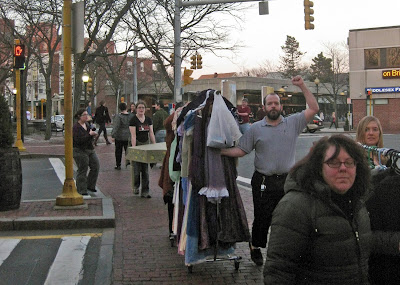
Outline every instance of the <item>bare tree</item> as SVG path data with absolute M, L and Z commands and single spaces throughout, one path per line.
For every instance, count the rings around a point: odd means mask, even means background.
M 51 82 L 51 76 L 53 72 L 53 62 L 55 53 L 60 50 L 61 35 L 60 31 L 61 27 L 61 14 L 62 0 L 38 1 L 10 1 L 0 0 L 0 17 L 4 19 L 18 19 L 13 26 L 11 21 L 5 20 L 8 27 L 13 29 L 14 35 L 24 43 L 28 51 L 26 55 L 26 63 L 27 69 L 22 73 L 23 77 L 21 81 L 22 90 L 21 94 L 26 94 L 26 81 L 29 69 L 34 61 L 45 80 L 46 98 L 46 128 L 45 139 L 48 140 L 51 136 L 51 119 L 52 105 Z M 26 96 L 22 97 L 23 106 L 26 106 Z M 25 121 L 25 115 L 21 118 Z
M 271 72 L 275 72 L 277 71 L 277 67 L 269 60 L 265 60 L 264 62 L 257 67 L 253 68 L 248 68 L 242 67 L 240 72 L 236 74 L 239 76 L 256 77 L 267 77 Z
M 338 115 L 337 110 L 338 95 L 340 94 L 343 89 L 347 89 L 349 82 L 349 54 L 347 45 L 344 43 L 324 43 L 325 51 L 326 56 L 331 59 L 331 64 L 332 70 L 320 84 L 329 92 L 333 99 L 335 114 Z
M 174 1 L 148 0 L 138 0 L 130 9 L 128 14 L 124 18 L 124 22 L 127 27 L 138 35 L 140 42 L 152 55 L 155 61 L 158 65 L 158 71 L 163 76 L 172 94 L 174 89 L 173 79 L 170 75 L 170 71 L 173 65 L 170 55 L 173 53 L 174 43 Z M 230 16 L 238 22 L 242 21 L 239 19 L 240 12 L 244 7 L 239 4 L 214 4 L 191 7 L 185 7 L 180 9 L 181 21 L 181 34 L 182 62 L 188 61 L 188 57 L 198 51 L 206 51 L 214 53 L 223 50 L 233 51 L 240 46 L 236 43 L 229 43 L 229 32 L 234 27 L 230 24 L 228 25 L 221 21 L 221 16 L 226 15 Z

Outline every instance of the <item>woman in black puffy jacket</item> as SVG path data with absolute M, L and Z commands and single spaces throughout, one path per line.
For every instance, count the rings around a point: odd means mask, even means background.
M 313 148 L 308 155 L 293 168 L 285 184 L 285 195 L 280 202 L 274 212 L 271 227 L 271 232 L 264 271 L 264 284 L 369 284 L 368 275 L 368 259 L 371 251 L 378 251 L 393 255 L 399 254 L 399 233 L 390 234 L 378 232 L 371 233 L 370 220 L 364 202 L 370 186 L 370 172 L 363 150 L 351 139 L 342 135 L 322 138 Z

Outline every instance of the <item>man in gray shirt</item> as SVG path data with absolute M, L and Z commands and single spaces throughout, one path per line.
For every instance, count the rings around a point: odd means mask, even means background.
M 260 247 L 265 248 L 267 243 L 268 230 L 270 225 L 273 211 L 284 194 L 283 186 L 288 172 L 295 162 L 295 148 L 298 137 L 307 124 L 319 110 L 317 101 L 300 76 L 296 76 L 292 79 L 292 83 L 300 88 L 304 95 L 306 102 L 309 107 L 301 112 L 287 117 L 282 117 L 282 107 L 278 94 L 269 94 L 264 99 L 264 106 L 266 113 L 266 118 L 253 124 L 249 130 L 241 137 L 237 147 L 221 150 L 222 155 L 234 157 L 241 157 L 255 149 L 255 171 L 251 180 L 253 197 L 254 213 L 254 218 L 252 230 L 252 241 L 250 245 L 251 259 L 258 265 L 263 265 L 263 258 L 261 252 Z

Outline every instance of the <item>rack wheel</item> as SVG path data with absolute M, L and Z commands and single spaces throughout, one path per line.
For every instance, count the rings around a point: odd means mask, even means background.
M 235 259 L 234 262 L 234 264 L 235 270 L 239 270 L 240 265 L 240 261 L 239 261 Z
M 188 267 L 188 272 L 191 273 L 192 273 L 193 269 L 193 267 L 194 266 L 190 265 Z

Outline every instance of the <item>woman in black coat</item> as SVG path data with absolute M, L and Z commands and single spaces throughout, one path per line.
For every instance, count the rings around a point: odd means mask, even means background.
M 274 212 L 271 227 L 271 232 L 264 272 L 264 284 L 369 284 L 368 275 L 368 259 L 372 249 L 394 255 L 399 254 L 399 234 L 389 235 L 377 232 L 372 233 L 370 227 L 370 220 L 364 202 L 370 186 L 370 172 L 363 150 L 351 139 L 342 135 L 322 138 L 313 148 L 308 155 L 293 168 L 285 184 L 285 195 L 280 202 Z

